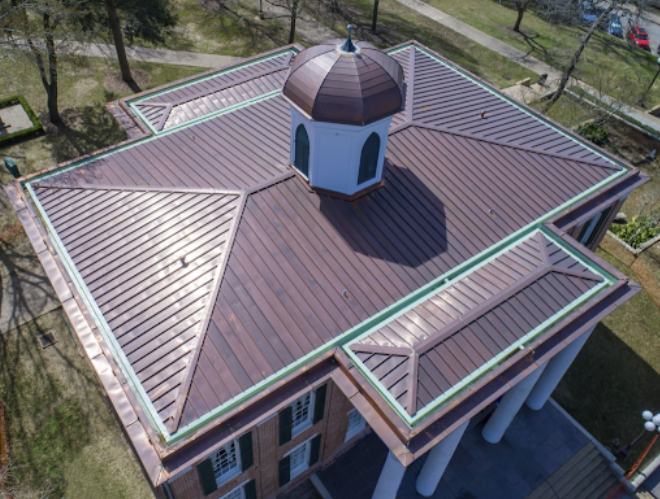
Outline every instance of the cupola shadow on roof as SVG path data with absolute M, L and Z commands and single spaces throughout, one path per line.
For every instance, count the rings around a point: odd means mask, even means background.
M 592 146 L 415 41 L 382 52 L 350 37 L 314 47 L 287 46 L 225 68 L 119 101 L 117 105 L 144 134 L 96 154 L 20 179 L 6 188 L 27 233 L 153 484 L 165 483 L 229 441 L 264 421 L 313 383 L 329 377 L 406 466 L 425 452 L 450 428 L 486 408 L 536 362 L 542 364 L 640 289 L 592 252 L 626 195 L 647 180 L 637 169 Z M 597 234 L 592 239 L 582 239 L 585 227 Z

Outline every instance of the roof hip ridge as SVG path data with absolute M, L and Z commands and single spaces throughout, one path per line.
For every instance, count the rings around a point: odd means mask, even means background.
M 429 130 L 487 143 L 503 147 L 522 150 L 529 153 L 561 159 L 578 163 L 586 164 L 603 169 L 609 169 L 616 170 L 628 167 L 617 161 L 618 169 L 616 165 L 608 166 L 602 165 L 590 160 L 577 158 L 567 155 L 555 152 L 547 151 L 543 151 L 519 144 L 503 142 L 495 139 L 482 137 L 463 131 L 459 131 L 445 126 L 429 124 L 415 120 L 405 124 L 408 125 L 389 134 L 392 135 L 411 127 L 428 129 Z M 610 161 L 615 162 L 614 158 L 609 158 Z M 597 154 L 591 150 L 592 154 Z
M 175 401 L 176 407 L 176 411 L 171 417 L 171 428 L 167 428 L 172 433 L 178 431 L 183 413 L 199 358 L 207 335 L 208 327 L 223 280 L 225 272 L 233 247 L 249 194 L 243 190 L 240 198 L 236 213 L 230 229 L 230 233 L 226 243 L 226 247 L 216 270 L 217 274 L 214 279 L 213 287 L 208 299 L 204 317 L 200 324 L 199 336 L 191 361 L 185 368 L 186 372 Z

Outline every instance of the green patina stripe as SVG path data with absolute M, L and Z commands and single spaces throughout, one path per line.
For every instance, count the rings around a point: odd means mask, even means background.
M 342 346 L 347 342 L 384 323 L 394 316 L 422 301 L 442 287 L 449 285 L 457 280 L 461 274 L 489 259 L 527 236 L 549 219 L 611 183 L 627 173 L 627 169 L 621 165 L 622 170 L 614 174 L 538 219 L 508 236 L 496 244 L 486 249 L 370 318 L 262 381 L 172 434 L 167 431 L 153 405 L 123 353 L 85 284 L 75 267 L 30 184 L 85 165 L 147 141 L 153 140 L 213 117 L 230 112 L 273 97 L 280 94 L 278 90 L 244 102 L 216 113 L 175 127 L 159 134 L 113 150 L 53 172 L 47 173 L 25 182 L 28 190 L 53 238 L 56 251 L 65 262 L 75 284 L 93 315 L 101 333 L 111 347 L 113 355 L 118 361 L 130 385 L 153 426 L 161 435 L 167 444 L 181 440 L 212 420 L 244 403 L 257 393 L 279 381 L 307 363 L 337 346 Z M 438 62 L 452 69 L 497 96 L 502 97 L 469 76 L 448 65 L 443 61 L 416 46 L 416 48 Z M 540 118 L 519 107 L 515 102 L 506 100 L 536 119 Z M 571 137 L 567 136 L 581 145 L 587 147 Z M 261 61 L 257 60 L 241 67 Z M 213 78 L 217 73 L 206 78 Z M 409 47 L 403 47 L 398 50 L 403 50 Z M 180 86 L 196 83 L 191 82 Z
M 402 309 L 391 317 L 388 321 L 384 321 L 346 343 L 341 347 L 369 382 L 389 404 L 392 408 L 406 423 L 409 427 L 413 427 L 428 417 L 433 412 L 453 399 L 486 374 L 499 366 L 518 350 L 522 349 L 533 340 L 537 338 L 566 317 L 580 306 L 616 282 L 615 278 L 556 237 L 552 232 L 542 227 L 530 231 L 505 248 L 491 255 L 481 262 L 409 306 Z M 539 232 L 550 239 L 593 273 L 602 277 L 603 281 L 570 303 L 478 369 L 470 374 L 415 414 L 411 416 L 364 364 L 349 347 L 424 302 L 436 295 L 443 290 L 507 252 L 527 239 Z
M 616 161 L 612 158 L 605 155 L 593 147 L 586 141 L 582 141 L 575 137 L 566 133 L 565 131 L 558 127 L 551 121 L 531 112 L 513 99 L 506 95 L 492 89 L 458 67 L 419 46 L 411 44 L 408 44 L 391 51 L 384 51 L 389 55 L 393 55 L 413 47 L 423 53 L 430 58 L 472 82 L 496 97 L 505 101 L 527 115 L 551 128 L 558 133 L 575 143 L 583 147 L 607 162 L 621 168 L 626 168 L 623 164 Z

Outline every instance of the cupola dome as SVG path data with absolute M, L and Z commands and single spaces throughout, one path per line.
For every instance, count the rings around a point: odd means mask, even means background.
M 349 35 L 346 40 L 334 40 L 324 44 L 308 48 L 296 56 L 283 88 L 283 95 L 301 111 L 314 120 L 333 123 L 359 125 L 366 125 L 390 116 L 400 111 L 404 102 L 404 76 L 403 69 L 397 61 L 368 43 L 362 41 L 353 43 Z
M 283 87 L 283 96 L 290 102 L 291 118 L 291 138 L 290 163 L 314 189 L 342 195 L 350 200 L 382 184 L 385 154 L 392 116 L 404 109 L 404 72 L 397 61 L 366 42 L 353 42 L 350 35 L 353 26 L 349 26 L 349 34 L 346 40 L 337 40 L 306 49 L 296 56 Z

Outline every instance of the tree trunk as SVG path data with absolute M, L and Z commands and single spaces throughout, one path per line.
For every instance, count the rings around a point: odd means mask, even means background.
M 53 36 L 53 32 L 55 27 L 51 25 L 50 16 L 46 11 L 43 15 L 46 46 L 48 61 L 49 83 L 45 85 L 48 96 L 47 104 L 51 123 L 57 126 L 61 126 L 63 122 L 58 110 L 58 85 L 57 58 Z
M 289 43 L 290 44 L 294 43 L 295 36 L 296 24 L 298 5 L 298 0 L 294 0 L 291 11 L 291 20 L 290 24 Z
M 372 33 L 376 33 L 377 25 L 377 18 L 378 14 L 379 0 L 374 0 L 374 4 L 372 18 L 372 24 L 371 29 Z
M 106 0 L 106 6 L 111 29 L 121 72 L 122 78 L 125 82 L 129 83 L 133 81 L 129 65 L 127 58 L 120 24 L 113 0 Z
M 613 1 L 606 10 L 603 11 L 597 20 L 593 24 L 581 42 L 570 63 L 562 75 L 559 87 L 542 112 L 544 115 L 556 103 L 563 93 L 567 85 L 571 75 L 575 68 L 583 51 L 593 34 L 603 21 L 616 6 L 617 2 Z
M 518 16 L 515 24 L 513 30 L 515 32 L 520 32 L 520 25 L 524 15 L 525 7 L 523 7 L 518 9 Z

